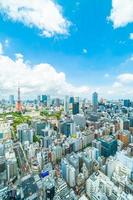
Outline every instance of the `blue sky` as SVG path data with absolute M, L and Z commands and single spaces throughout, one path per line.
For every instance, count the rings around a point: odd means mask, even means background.
M 29 18 L 23 19 L 19 10 L 25 7 L 29 9 L 29 5 L 17 4 L 18 0 L 16 0 L 16 4 L 17 12 L 12 14 L 13 5 L 11 5 L 13 0 L 10 1 L 10 6 L 8 2 L 4 4 L 4 0 L 0 0 L 0 39 L 3 51 L 2 56 L 7 56 L 16 63 L 15 53 L 23 54 L 23 59 L 20 55 L 18 59 L 22 59 L 22 63 L 29 63 L 30 67 L 33 67 L 38 64 L 43 63 L 47 63 L 55 69 L 57 73 L 63 72 L 65 76 L 65 81 L 73 87 L 78 88 L 79 86 L 88 87 L 90 92 L 97 90 L 103 97 L 102 89 L 106 94 L 106 90 L 110 91 L 107 96 L 111 98 L 128 96 L 123 92 L 130 88 L 129 98 L 132 92 L 131 89 L 133 67 L 133 42 L 132 38 L 133 28 L 133 4 L 132 0 L 128 0 L 132 9 L 131 12 L 129 7 L 125 8 L 122 7 L 121 2 L 126 4 L 126 0 L 102 0 L 102 2 L 98 0 L 59 0 L 53 1 L 53 4 L 59 12 L 60 16 L 64 21 L 61 25 L 65 24 L 63 28 L 59 30 L 55 29 L 45 28 L 49 26 L 42 23 L 41 27 L 37 24 L 42 22 L 33 19 L 32 21 L 28 22 Z M 126 77 L 126 87 L 125 90 L 121 89 L 122 84 L 125 84 L 122 78 L 119 77 L 123 76 L 132 76 L 130 77 Z M 127 22 L 123 17 L 123 8 L 126 16 L 126 12 L 131 13 L 131 16 L 127 17 Z M 50 20 L 54 22 L 54 12 L 52 13 L 49 6 Z M 46 92 L 52 94 L 53 89 L 49 88 L 43 90 Z M 117 94 L 113 94 L 114 86 L 116 85 L 118 91 Z M 40 4 L 44 1 L 44 7 L 46 0 L 39 0 Z M 49 21 L 49 13 L 47 18 L 42 19 Z M 4 44 L 7 40 L 8 45 Z M 10 10 L 6 9 L 8 5 Z M 60 25 L 57 21 L 57 26 Z M 38 12 L 40 7 L 38 5 Z M 4 89 L 7 86 L 3 86 Z M 51 0 L 47 1 L 52 2 Z

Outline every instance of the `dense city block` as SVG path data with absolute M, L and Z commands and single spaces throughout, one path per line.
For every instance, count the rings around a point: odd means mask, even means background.
M 133 200 L 133 102 L 126 100 L 111 101 L 104 99 L 98 99 L 98 93 L 94 92 L 92 96 L 92 101 L 78 97 L 72 97 L 66 96 L 63 98 L 53 98 L 47 95 L 38 96 L 36 100 L 29 100 L 21 101 L 20 88 L 18 90 L 18 98 L 16 101 L 13 95 L 10 95 L 9 100 L 0 100 L 0 199 L 5 200 L 12 199 L 21 200 L 112 200 Z

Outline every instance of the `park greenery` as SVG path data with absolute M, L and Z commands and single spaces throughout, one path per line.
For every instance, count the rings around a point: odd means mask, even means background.
M 7 119 L 9 115 L 10 116 L 12 116 L 9 118 L 12 118 L 12 122 L 13 124 L 12 123 L 13 129 L 13 131 L 16 132 L 16 127 L 20 124 L 24 123 L 28 123 L 30 125 L 32 118 L 30 116 L 26 116 L 24 115 L 20 112 L 12 112 L 8 113 L 4 113 L 0 114 L 0 118 Z
M 17 126 L 23 123 L 28 123 L 30 125 L 32 121 L 32 117 L 27 115 L 22 114 L 24 113 L 18 112 L 10 112 L 6 113 L 7 112 L 0 114 L 0 118 L 1 118 L 6 121 L 7 119 L 13 121 L 11 122 L 12 124 L 12 137 L 15 138 L 16 138 L 17 128 Z M 40 116 L 45 117 L 45 119 L 48 119 L 53 118 L 59 120 L 60 120 L 62 111 L 57 111 L 53 113 L 51 113 L 47 110 L 46 109 L 40 112 Z M 35 142 L 39 142 L 39 144 L 41 140 L 40 136 L 36 135 L 33 136 L 33 141 Z
M 41 116 L 45 116 L 48 120 L 48 118 L 56 118 L 58 121 L 61 117 L 61 113 L 63 113 L 61 111 L 57 111 L 53 113 L 49 113 L 49 111 L 48 110 L 44 110 L 40 112 L 40 113 Z

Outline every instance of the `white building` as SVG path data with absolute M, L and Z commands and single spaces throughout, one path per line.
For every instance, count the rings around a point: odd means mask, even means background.
M 64 101 L 64 110 L 65 114 L 68 114 L 69 112 L 69 97 L 67 96 L 65 96 Z

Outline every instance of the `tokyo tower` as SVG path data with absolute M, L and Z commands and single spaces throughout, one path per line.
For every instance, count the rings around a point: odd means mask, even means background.
M 18 86 L 18 99 L 16 104 L 16 108 L 18 112 L 21 112 L 22 111 L 22 107 L 20 95 L 20 88 Z

